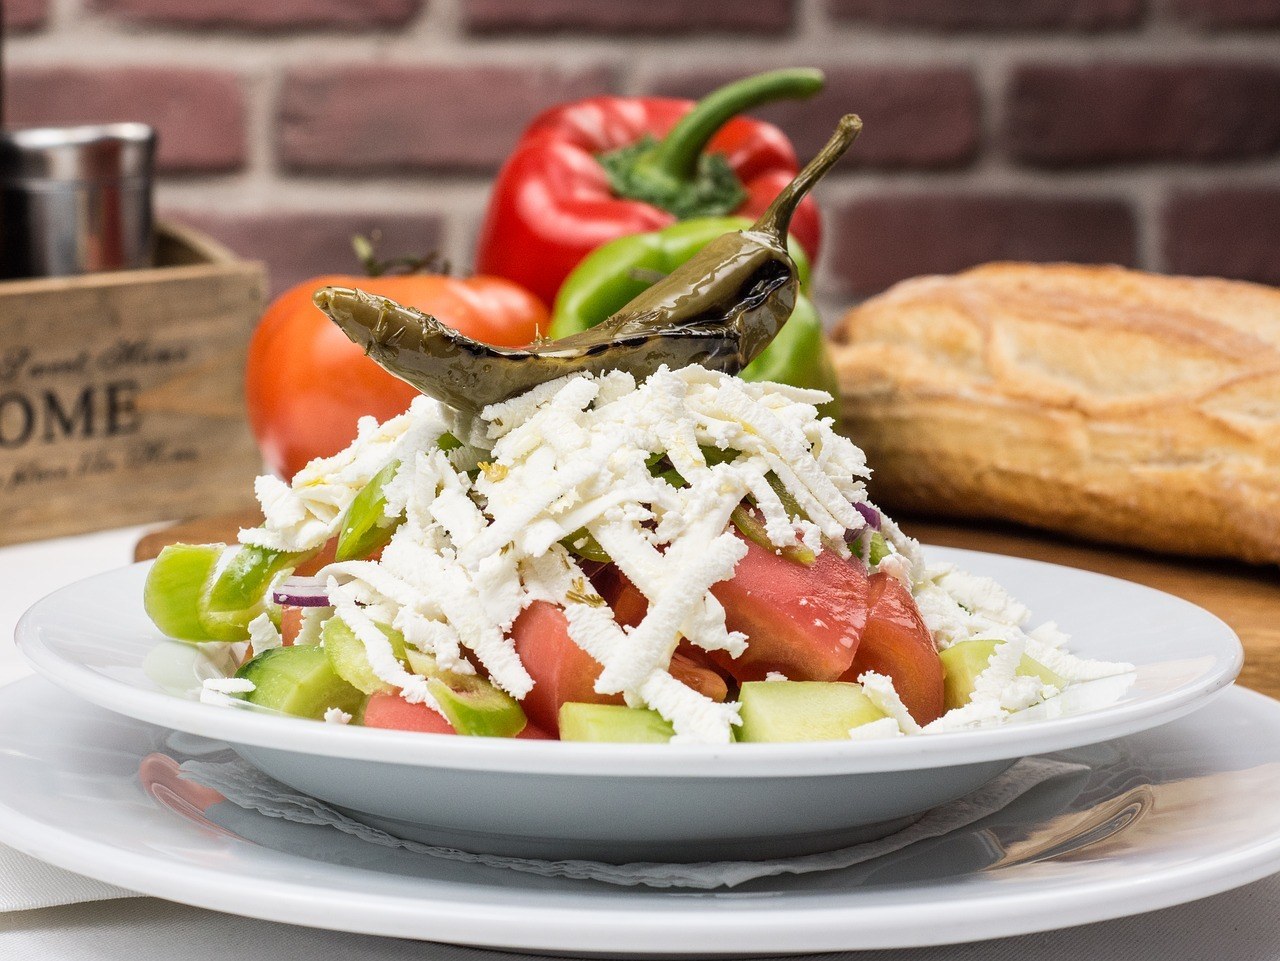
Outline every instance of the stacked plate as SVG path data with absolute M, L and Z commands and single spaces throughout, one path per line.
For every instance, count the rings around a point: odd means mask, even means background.
M 122 886 L 195 905 L 298 924 L 404 937 L 538 951 L 713 954 L 799 952 L 951 943 L 1068 926 L 1166 906 L 1224 890 L 1280 869 L 1280 810 L 1253 801 L 1280 788 L 1280 703 L 1229 686 L 1242 665 L 1239 641 L 1223 622 L 1183 600 L 1121 580 L 1021 559 L 929 547 L 929 555 L 996 578 L 1041 617 L 1058 621 L 1080 656 L 1133 662 L 1135 675 L 1085 684 L 999 728 L 870 742 L 758 745 L 607 745 L 452 737 L 345 727 L 204 705 L 187 696 L 200 666 L 191 649 L 160 637 L 141 609 L 144 564 L 77 583 L 37 604 L 19 624 L 18 646 L 47 681 L 34 679 L 0 690 L 0 840 L 50 862 Z M 468 852 L 525 858 L 634 862 L 779 859 L 839 848 L 897 829 L 976 790 L 1025 757 L 1050 754 L 1074 767 L 973 824 L 850 868 L 800 875 L 785 874 L 709 891 L 628 887 L 507 870 L 488 860 L 445 858 L 382 845 L 324 826 L 266 817 L 164 772 L 228 746 L 256 768 L 356 820 L 402 838 Z

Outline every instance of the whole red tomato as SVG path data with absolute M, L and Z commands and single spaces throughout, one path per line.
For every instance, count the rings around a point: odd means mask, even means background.
M 246 395 L 252 430 L 270 468 L 288 479 L 311 459 L 339 452 L 355 438 L 357 419 L 367 414 L 381 421 L 404 411 L 418 391 L 381 369 L 311 302 L 315 290 L 330 285 L 355 287 L 423 311 L 472 338 L 500 346 L 525 346 L 548 328 L 548 314 L 541 301 L 516 284 L 501 278 L 481 276 L 462 279 L 430 274 L 412 274 L 372 278 L 342 275 L 318 276 L 286 291 L 268 307 L 250 343 L 246 374 Z

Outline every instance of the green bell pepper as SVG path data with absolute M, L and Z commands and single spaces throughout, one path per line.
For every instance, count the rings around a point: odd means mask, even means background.
M 670 273 L 717 237 L 729 232 L 749 228 L 752 222 L 739 216 L 684 220 L 658 231 L 622 237 L 598 248 L 581 261 L 561 286 L 554 305 L 548 337 L 556 339 L 590 329 L 623 307 L 662 276 Z M 788 238 L 788 250 L 796 265 L 801 287 L 793 314 L 772 342 L 740 375 L 750 381 L 774 381 L 799 387 L 824 390 L 836 397 L 837 383 L 818 312 L 805 294 L 810 274 L 808 258 L 793 238 Z M 835 402 L 822 407 L 824 415 L 837 416 Z

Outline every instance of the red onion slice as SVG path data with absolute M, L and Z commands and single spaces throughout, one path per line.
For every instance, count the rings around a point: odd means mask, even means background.
M 272 600 L 279 605 L 302 607 L 326 607 L 331 605 L 324 582 L 321 578 L 309 576 L 291 576 L 281 581 L 272 592 Z
M 879 511 L 869 504 L 861 502 L 852 504 L 858 512 L 865 519 L 867 527 L 873 530 L 880 531 L 882 521 Z

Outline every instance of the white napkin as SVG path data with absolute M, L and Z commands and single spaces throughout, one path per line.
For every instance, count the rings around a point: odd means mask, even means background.
M 223 760 L 186 760 L 181 766 L 182 776 L 217 791 L 234 804 L 273 817 L 310 825 L 326 825 L 371 843 L 453 861 L 479 864 L 543 876 L 594 880 L 617 885 L 703 889 L 735 886 L 762 877 L 843 869 L 901 849 L 917 841 L 937 837 L 966 826 L 999 811 L 1032 788 L 1052 778 L 1085 769 L 1080 765 L 1038 758 L 1023 759 L 1004 774 L 964 798 L 929 811 L 910 826 L 885 838 L 828 852 L 783 859 L 675 864 L 637 862 L 621 866 L 585 860 L 548 861 L 478 854 L 401 839 L 346 816 L 330 806 L 275 781 L 239 758 Z
M 915 842 L 948 834 L 997 812 L 1034 787 L 1057 776 L 1081 770 L 1082 766 L 1038 758 L 1024 759 L 1000 777 L 965 798 L 934 809 L 903 830 L 879 840 L 828 852 L 786 859 L 688 864 L 634 863 L 620 866 L 582 860 L 548 861 L 482 855 L 400 839 L 345 816 L 329 806 L 278 783 L 227 752 L 222 760 L 186 760 L 182 765 L 182 775 L 220 792 L 230 801 L 247 810 L 300 823 L 327 825 L 368 842 L 449 860 L 479 864 L 543 876 L 595 880 L 616 885 L 705 889 L 732 887 L 760 877 L 842 869 L 897 851 Z M 134 892 L 63 870 L 0 844 L 0 913 L 13 912 L 139 896 Z
M 64 905 L 131 897 L 137 897 L 135 893 L 58 868 L 21 853 L 4 845 L 0 845 L 0 913 L 31 910 Z
M 11 642 L 18 618 L 34 601 L 69 582 L 128 563 L 139 536 L 156 525 L 146 525 L 0 548 L 0 581 L 5 587 L 0 593 L 0 686 L 26 676 L 31 672 Z M 131 892 L 60 869 L 0 844 L 0 913 L 135 896 Z

